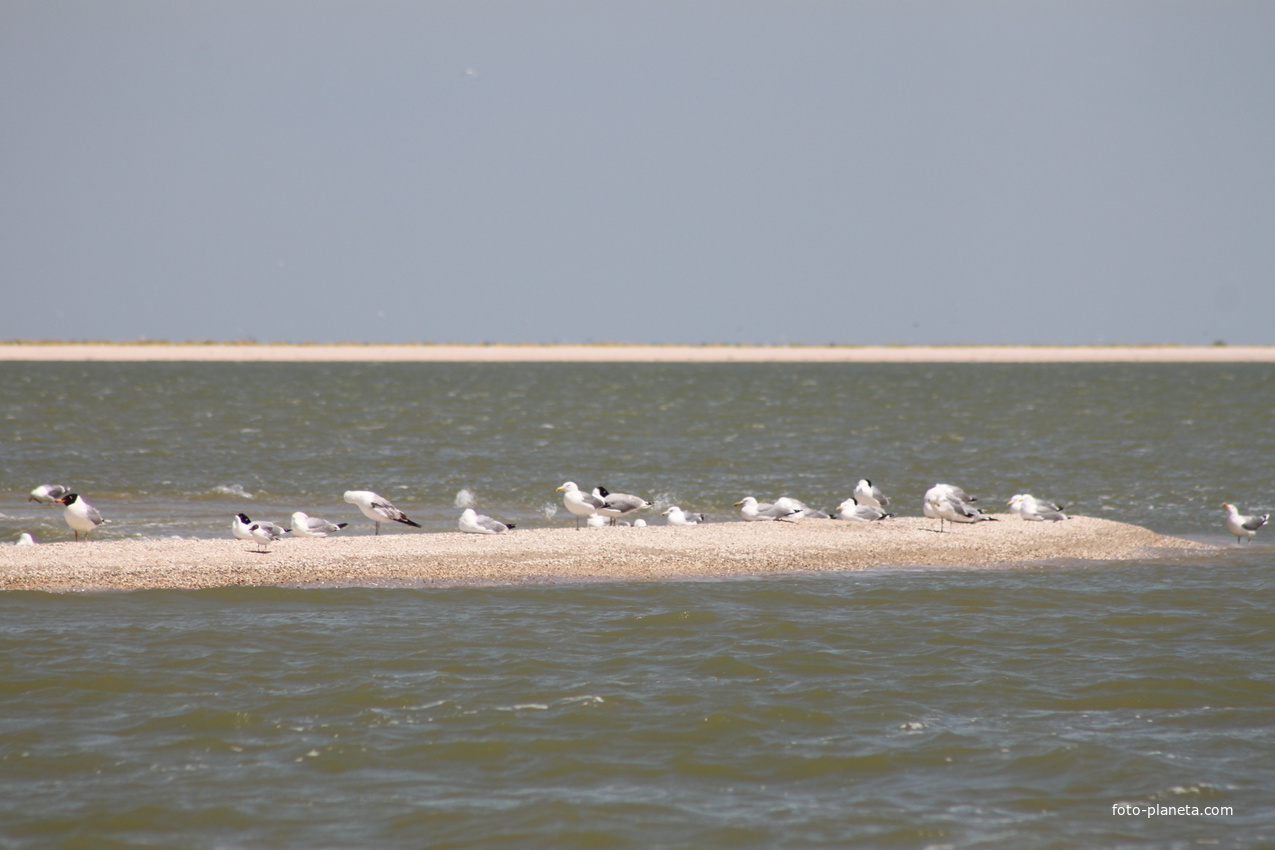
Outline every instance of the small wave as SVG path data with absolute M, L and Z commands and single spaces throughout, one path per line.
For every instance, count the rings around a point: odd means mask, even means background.
M 220 485 L 213 488 L 211 492 L 218 495 L 224 495 L 233 496 L 238 498 L 253 499 L 254 495 L 248 492 L 241 486 L 236 483 L 231 485 Z

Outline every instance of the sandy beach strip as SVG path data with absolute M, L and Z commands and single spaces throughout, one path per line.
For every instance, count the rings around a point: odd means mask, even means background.
M 137 343 L 68 343 L 0 342 L 0 361 L 52 361 L 353 362 L 698 362 L 702 363 L 757 362 L 892 363 L 1074 363 L 1129 362 L 1186 363 L 1235 362 L 1275 362 L 1275 346 L 1174 346 L 1170 345 L 1112 346 L 785 346 L 575 344 L 412 344 L 390 345 L 373 344 Z
M 655 526 L 584 529 L 565 528 L 520 530 L 500 535 L 403 532 L 383 535 L 279 540 L 263 555 L 250 543 L 237 540 L 101 540 L 0 548 L 0 589 L 62 592 L 244 586 L 462 586 L 604 581 L 638 581 L 755 576 L 796 571 L 839 571 L 891 566 L 985 567 L 1083 561 L 1105 561 L 1188 554 L 1219 547 L 1154 533 L 1138 526 L 1080 516 L 1061 523 L 1032 523 L 1004 514 L 998 521 L 958 526 L 940 534 L 932 520 L 905 516 L 871 524 L 809 519 L 798 523 L 717 523 L 688 527 Z

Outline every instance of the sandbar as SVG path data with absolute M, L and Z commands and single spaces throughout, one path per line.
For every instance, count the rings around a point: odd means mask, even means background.
M 1205 543 L 1162 535 L 1138 526 L 1082 516 L 1057 523 L 1036 523 L 1001 514 L 999 520 L 951 527 L 941 534 L 931 519 L 900 517 L 874 523 L 806 519 L 800 522 L 725 522 L 686 527 L 669 526 L 529 529 L 494 535 L 412 531 L 276 541 L 265 554 L 257 552 L 254 544 L 234 539 L 111 539 L 0 547 L 0 589 L 60 592 L 258 586 L 310 587 L 317 586 L 457 586 L 676 580 L 758 576 L 799 571 L 844 571 L 883 567 L 996 567 L 1173 557 L 1222 548 Z
M 1024 346 L 954 345 L 919 346 L 835 345 L 822 346 L 567 344 L 273 344 L 244 343 L 56 343 L 0 341 L 0 361 L 95 361 L 118 362 L 167 361 L 234 362 L 660 362 L 715 363 L 783 362 L 804 363 L 1082 363 L 1123 362 L 1176 363 L 1275 362 L 1275 346 L 1188 346 L 1162 345 Z

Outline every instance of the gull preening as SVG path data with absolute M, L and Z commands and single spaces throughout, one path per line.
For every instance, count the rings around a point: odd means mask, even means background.
M 587 493 L 579 489 L 575 482 L 568 481 L 556 489 L 564 494 L 563 500 L 565 506 L 576 518 L 576 529 L 580 529 L 580 518 L 585 517 L 592 517 L 604 505 L 601 497 Z
M 371 491 L 353 490 L 344 492 L 344 501 L 357 506 L 366 517 L 374 521 L 375 527 L 374 535 L 379 535 L 379 529 L 381 522 L 386 521 L 396 522 L 418 528 L 422 528 L 419 524 L 411 520 L 388 500 Z
M 611 525 L 615 526 L 617 518 L 623 517 L 642 509 L 653 507 L 653 503 L 635 495 L 619 493 L 611 493 L 604 487 L 598 486 L 594 491 L 593 496 L 600 499 L 603 503 L 595 510 L 600 515 L 611 518 Z
M 51 505 L 59 502 L 59 500 L 70 492 L 69 488 L 62 485 L 52 484 L 45 484 L 37 487 L 30 491 L 28 500 L 42 504 Z
M 791 510 L 800 518 L 830 519 L 829 514 L 819 510 L 808 507 L 805 503 L 797 499 L 785 496 L 775 500 L 774 506 L 778 508 Z
M 84 533 L 86 543 L 90 532 L 106 522 L 100 513 L 76 493 L 68 493 L 54 501 L 63 505 L 64 509 L 64 518 L 68 525 L 75 533 L 75 538 L 78 542 L 80 532 Z
M 867 507 L 884 508 L 889 506 L 890 501 L 880 489 L 874 486 L 869 479 L 861 479 L 854 488 L 853 497 L 858 505 Z
M 702 514 L 685 511 L 677 505 L 673 505 L 662 513 L 667 519 L 667 525 L 684 526 L 696 525 L 704 521 L 704 515 Z
M 347 527 L 348 523 L 336 523 L 317 517 L 311 517 L 304 512 L 298 511 L 293 513 L 291 518 L 292 532 L 300 537 L 326 537 L 337 532 L 341 529 Z
M 867 522 L 882 520 L 893 516 L 878 505 L 861 504 L 856 497 L 850 497 L 842 502 L 838 507 L 838 516 L 843 520 Z
M 923 503 L 923 512 L 927 517 L 940 519 L 940 532 L 944 531 L 944 521 L 950 522 L 973 523 L 993 519 L 971 504 L 976 500 L 959 487 L 941 483 L 935 485 L 926 492 Z
M 745 521 L 795 521 L 803 515 L 803 508 L 792 504 L 793 499 L 786 502 L 782 499 L 772 503 L 759 503 L 754 496 L 747 496 L 734 505 L 740 507 L 742 516 Z
M 1063 506 L 1037 499 L 1030 494 L 1015 494 L 1008 502 L 1011 511 L 1018 514 L 1022 519 L 1030 521 L 1046 521 L 1055 522 L 1069 519 L 1063 511 Z
M 1269 515 L 1241 515 L 1234 505 L 1227 503 L 1223 503 L 1222 507 L 1227 510 L 1226 525 L 1229 531 L 1237 537 L 1237 542 L 1243 542 L 1246 538 L 1251 539 L 1256 533 L 1269 519 Z
M 466 508 L 461 514 L 458 521 L 458 527 L 461 532 L 483 534 L 496 534 L 506 532 L 515 527 L 514 525 L 503 523 L 489 516 L 478 514 L 473 508 Z

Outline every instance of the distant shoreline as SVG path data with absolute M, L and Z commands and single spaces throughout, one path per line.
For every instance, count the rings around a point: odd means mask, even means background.
M 612 344 L 311 344 L 96 342 L 91 343 L 0 341 L 0 361 L 134 362 L 159 361 L 240 362 L 678 362 L 691 363 L 767 362 L 814 363 L 1094 363 L 1106 362 L 1181 363 L 1275 362 L 1275 346 L 1176 346 L 1172 345 L 982 346 L 963 345 L 911 346 L 868 346 L 648 345 Z

